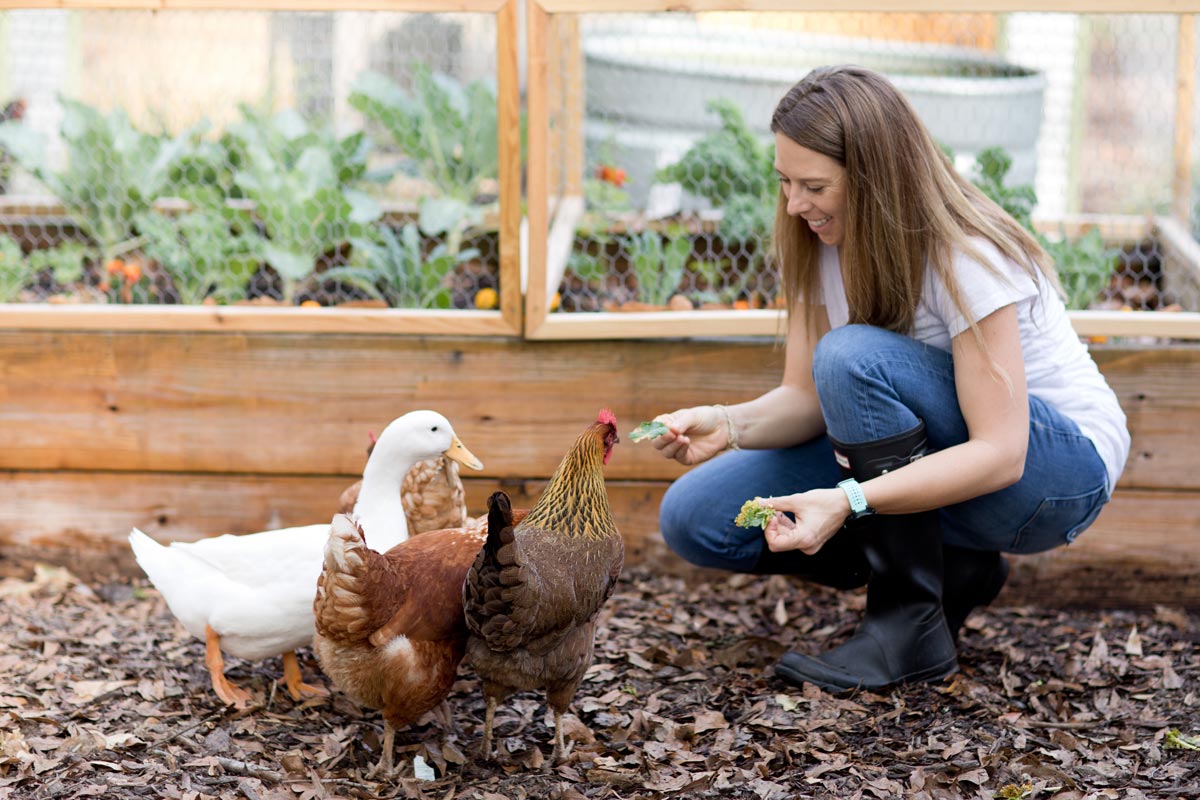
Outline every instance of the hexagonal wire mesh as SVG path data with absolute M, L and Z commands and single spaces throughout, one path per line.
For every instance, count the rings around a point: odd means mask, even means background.
M 780 285 L 768 251 L 777 185 L 768 122 L 775 103 L 810 68 L 825 63 L 858 63 L 890 75 L 961 170 L 1042 235 L 1055 256 L 1073 308 L 1198 308 L 1197 266 L 1165 251 L 1145 217 L 1171 213 L 1179 19 L 1174 15 L 774 13 L 724 12 L 694 14 L 556 15 L 550 30 L 551 194 L 583 195 L 586 208 L 559 287 L 562 312 L 669 305 L 673 308 L 762 307 L 780 303 Z M 1077 215 L 1135 215 L 1132 235 L 1129 224 L 1069 226 L 1062 223 Z
M 344 303 L 411 308 L 495 307 L 498 301 L 496 58 L 495 17 L 489 14 L 309 13 L 230 11 L 22 11 L 0 13 L 0 103 L 6 103 L 0 144 L 0 302 L 31 300 L 136 303 Z

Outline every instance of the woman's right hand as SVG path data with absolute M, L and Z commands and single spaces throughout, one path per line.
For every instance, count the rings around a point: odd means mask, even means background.
M 701 406 L 674 411 L 654 418 L 667 426 L 668 432 L 650 441 L 665 458 L 673 459 L 686 466 L 691 466 L 705 461 L 724 451 L 729 445 L 729 432 L 725 415 L 717 406 Z

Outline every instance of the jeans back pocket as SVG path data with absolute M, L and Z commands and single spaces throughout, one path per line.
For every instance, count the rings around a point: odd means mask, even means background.
M 1107 501 L 1106 488 L 1103 484 L 1092 490 L 1078 495 L 1045 498 L 1027 522 L 1019 528 L 1014 538 L 1010 551 L 1016 553 L 1033 553 L 1045 551 L 1072 541 L 1089 526 L 1093 523 Z

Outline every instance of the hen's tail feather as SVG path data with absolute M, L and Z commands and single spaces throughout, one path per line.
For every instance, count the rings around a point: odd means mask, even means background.
M 487 539 L 484 546 L 485 551 L 489 560 L 495 560 L 502 545 L 502 534 L 504 529 L 512 525 L 512 511 L 510 499 L 504 491 L 496 491 L 487 499 L 488 515 Z
M 463 588 L 464 610 L 468 628 L 477 635 L 485 636 L 485 628 L 493 627 L 495 615 L 504 614 L 501 594 L 503 590 L 501 554 L 506 546 L 511 551 L 513 539 L 511 503 L 505 492 L 497 491 L 488 498 L 487 536 L 468 574 Z
M 367 611 L 369 607 L 364 598 L 364 580 L 370 561 L 382 557 L 367 547 L 363 533 L 356 520 L 346 514 L 338 514 L 334 516 L 324 554 L 324 563 L 314 602 L 314 614 L 316 629 L 323 637 L 348 641 L 366 640 L 372 631 Z

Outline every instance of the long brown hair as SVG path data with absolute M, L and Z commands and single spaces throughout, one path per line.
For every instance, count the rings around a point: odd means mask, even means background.
M 942 277 L 952 299 L 979 337 L 977 322 L 966 310 L 951 262 L 955 252 L 963 252 L 989 270 L 996 271 L 969 241 L 969 237 L 983 237 L 1035 279 L 1039 272 L 1061 293 L 1053 262 L 1033 236 L 966 179 L 959 175 L 899 90 L 883 76 L 864 68 L 846 65 L 817 68 L 808 74 L 777 103 L 770 130 L 834 160 L 846 169 L 845 239 L 839 250 L 851 320 L 902 333 L 911 332 L 923 285 L 927 263 Z M 819 240 L 803 221 L 787 215 L 787 199 L 781 189 L 777 202 L 773 250 L 782 274 L 789 315 L 795 313 L 801 295 L 810 326 L 814 326 L 819 298 Z

